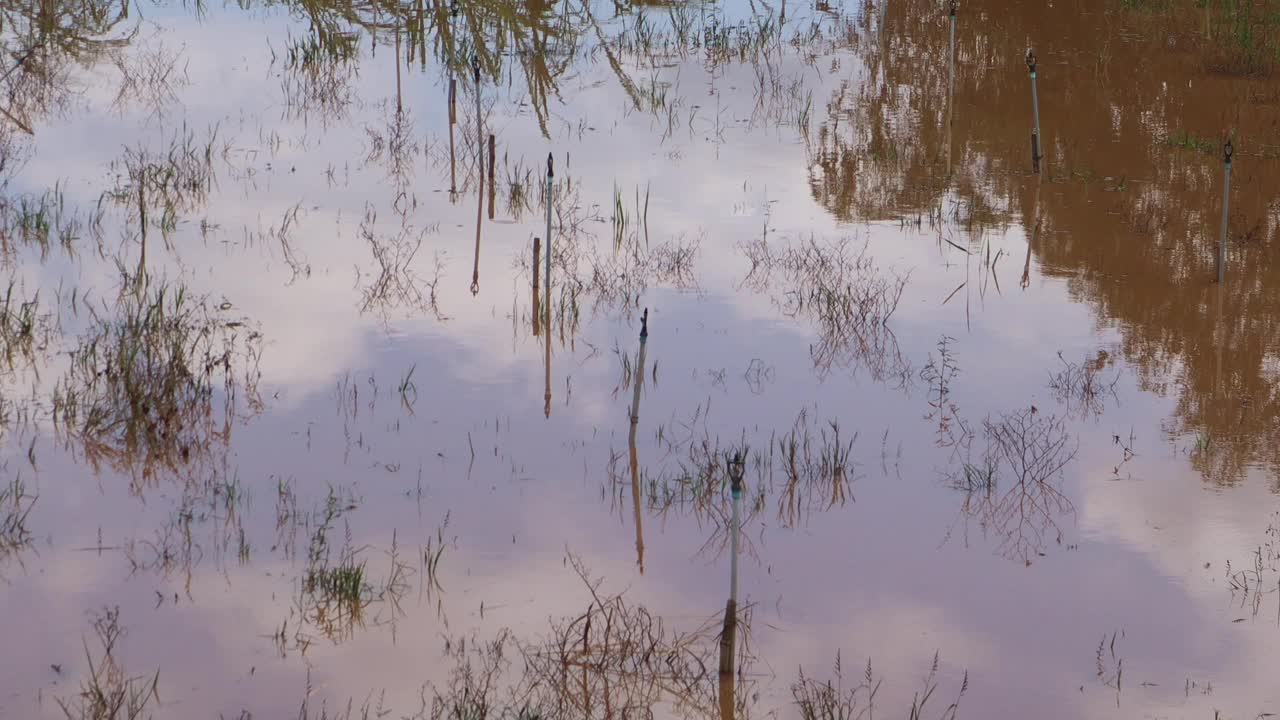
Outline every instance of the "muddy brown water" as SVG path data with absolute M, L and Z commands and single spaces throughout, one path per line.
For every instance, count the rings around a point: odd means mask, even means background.
M 956 15 L 953 89 L 946 3 L 683 4 L 354 2 L 199 4 L 50 2 L 3 8 L 9 92 L 3 129 L 3 360 L 1 367 L 0 718 L 110 717 L 81 692 L 94 683 L 144 717 L 524 717 L 854 717 L 864 710 L 906 715 L 927 696 L 922 717 L 1256 717 L 1280 711 L 1274 672 L 1280 628 L 1277 198 L 1280 184 L 1280 89 L 1272 73 L 1277 39 L 1262 4 L 960 2 Z M 719 636 L 730 581 L 728 456 L 745 452 L 735 677 L 717 679 Z M 1233 141 L 1226 281 L 1215 283 L 1226 135 Z M 1029 47 L 1036 53 L 1044 162 L 1032 172 Z M 554 160 L 551 239 L 546 238 L 546 156 Z

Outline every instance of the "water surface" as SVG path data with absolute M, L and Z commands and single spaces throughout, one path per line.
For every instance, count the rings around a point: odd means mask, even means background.
M 54 1 L 4 9 L 11 73 L 3 168 L 4 363 L 0 367 L 3 485 L 1 717 L 97 717 L 82 691 L 96 681 L 153 717 L 519 717 L 718 717 L 716 654 L 729 583 L 729 457 L 746 457 L 733 711 L 736 717 L 806 717 L 802 700 L 833 696 L 848 710 L 941 717 L 1257 717 L 1280 709 L 1272 668 L 1279 659 L 1277 344 L 1277 103 L 1266 20 L 1229 7 L 1107 2 L 1055 6 L 975 0 L 950 8 L 922 0 L 817 5 L 348 2 L 197 4 Z M 1215 282 L 1223 190 L 1222 138 L 1233 140 L 1225 283 Z M 1043 160 L 1034 172 L 1028 45 L 1035 46 Z M 545 221 L 547 155 L 553 159 L 551 239 Z

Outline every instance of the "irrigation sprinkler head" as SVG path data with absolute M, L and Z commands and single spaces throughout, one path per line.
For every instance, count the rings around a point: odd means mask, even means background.
M 1230 165 L 1234 151 L 1232 141 L 1228 138 L 1225 143 L 1223 148 L 1224 154 L 1224 162 L 1228 165 Z
M 547 177 L 550 178 L 554 177 L 553 162 L 553 155 L 549 151 L 547 161 Z
M 1037 62 L 1036 56 L 1033 49 L 1028 49 L 1025 60 L 1029 70 L 1029 71 L 1033 76 L 1036 72 Z
M 642 323 L 640 335 L 640 338 L 642 342 L 646 340 L 648 336 L 648 328 L 647 324 L 648 318 L 648 309 L 645 308 L 642 315 Z
M 949 13 L 951 18 L 955 18 L 957 11 L 957 0 L 951 0 L 949 7 Z
M 735 498 L 740 497 L 742 491 L 742 487 L 744 468 L 741 452 L 737 450 L 727 464 L 730 477 L 732 494 Z

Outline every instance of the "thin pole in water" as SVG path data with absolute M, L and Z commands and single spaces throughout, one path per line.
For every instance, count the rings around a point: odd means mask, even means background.
M 1040 120 L 1038 105 L 1037 78 L 1037 60 L 1033 49 L 1029 49 L 1025 59 L 1030 75 L 1033 104 L 1034 127 L 1031 140 L 1032 150 L 1033 168 L 1036 173 L 1040 173 L 1041 153 L 1041 143 Z
M 1032 251 L 1037 239 L 1041 225 L 1040 214 L 1040 199 L 1043 186 L 1043 179 L 1038 184 L 1034 203 L 1033 222 L 1028 235 L 1027 244 L 1027 248 L 1023 272 L 1020 283 L 1020 287 L 1024 290 L 1028 288 L 1030 283 L 1030 266 Z
M 1217 280 L 1220 285 L 1224 283 L 1227 242 L 1228 236 L 1229 202 L 1231 167 L 1233 152 L 1232 142 L 1229 138 L 1224 145 L 1224 183 L 1220 240 L 1217 259 Z
M 548 305 L 550 299 L 551 277 L 550 271 L 552 248 L 552 208 L 554 173 L 553 157 L 549 152 L 547 160 L 547 176 L 545 197 L 546 207 L 546 247 L 545 270 L 546 282 L 548 293 Z

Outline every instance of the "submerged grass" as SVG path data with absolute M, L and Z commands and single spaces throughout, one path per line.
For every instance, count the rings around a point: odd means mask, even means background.
M 53 420 L 68 438 L 78 440 L 88 461 L 141 471 L 144 477 L 159 469 L 176 469 L 207 451 L 211 443 L 225 440 L 237 411 L 237 394 L 243 391 L 250 407 L 256 406 L 257 355 L 258 333 L 242 331 L 243 321 L 225 319 L 183 288 L 144 278 L 138 284 L 128 278 L 124 284 L 138 288 L 124 291 L 116 306 L 91 311 L 93 323 L 70 354 L 70 366 L 53 392 Z M 214 411 L 215 390 L 222 390 L 223 406 L 219 417 Z
M 314 115 L 324 123 L 340 121 L 345 118 L 349 109 L 356 100 L 355 83 L 358 77 L 359 37 L 354 31 L 327 33 L 313 27 L 308 35 L 301 38 L 289 37 L 285 43 L 281 89 L 286 107 L 293 118 L 306 120 Z M 273 62 L 277 58 L 273 50 Z
M 344 553 L 336 566 L 320 566 L 307 569 L 304 581 L 304 593 L 322 601 L 317 603 L 318 607 L 336 610 L 332 614 L 358 621 L 366 604 L 366 592 L 369 586 L 366 580 L 365 561 L 357 561 L 353 553 Z M 320 615 L 329 615 L 329 612 L 321 612 Z
M 798 681 L 791 685 L 793 699 L 802 720 L 858 720 L 875 717 L 876 697 L 882 685 L 882 679 L 876 676 L 870 658 L 859 681 L 846 683 L 839 653 L 837 655 L 831 677 L 823 682 L 806 676 L 801 668 Z M 913 696 L 908 716 L 912 720 L 922 720 L 937 704 L 933 701 L 938 689 L 938 675 L 940 668 L 940 656 L 935 653 L 928 673 L 923 680 L 921 687 Z M 966 671 L 953 701 L 941 709 L 936 716 L 939 720 L 954 720 L 958 713 L 960 701 L 968 689 L 968 676 Z
M 28 493 L 27 487 L 20 477 L 15 477 L 11 483 L 0 487 L 0 560 L 12 552 L 22 549 L 29 544 L 32 536 L 26 524 L 27 519 L 38 497 Z
M 831 511 L 854 501 L 852 489 L 861 474 L 853 450 L 859 434 L 846 435 L 838 418 L 814 424 L 808 408 L 803 409 L 790 427 L 762 436 L 756 450 L 748 448 L 747 430 L 727 444 L 705 430 L 706 414 L 701 407 L 691 420 L 673 420 L 657 427 L 657 440 L 666 455 L 661 466 L 643 471 L 648 509 L 661 515 L 690 512 L 700 523 L 710 524 L 710 534 L 698 554 L 720 552 L 726 549 L 731 508 L 727 457 L 741 451 L 751 475 L 746 484 L 744 525 L 753 522 L 772 503 L 780 526 L 794 529 L 806 523 L 814 513 Z M 611 458 L 609 474 L 618 488 L 623 483 L 616 467 L 619 456 Z M 745 552 L 754 552 L 749 542 Z
M 44 260 L 54 245 L 60 246 L 69 254 L 77 253 L 80 239 L 87 237 L 92 240 L 99 251 L 102 247 L 105 209 L 102 202 L 87 210 L 69 207 L 62 183 L 56 183 L 53 187 L 40 194 L 23 194 L 15 196 L 0 196 L 0 257 L 8 257 L 21 248 L 36 248 Z
M 216 186 L 215 159 L 224 158 L 230 150 L 229 144 L 219 141 L 219 127 L 215 125 L 208 128 L 203 139 L 197 139 L 195 133 L 184 124 L 168 140 L 166 148 L 154 149 L 142 145 L 126 148 L 122 156 L 111 165 L 121 180 L 108 194 L 119 205 L 136 211 L 140 237 L 145 244 L 149 228 L 157 228 L 167 241 L 185 215 L 204 206 Z
M 1205 65 L 1209 71 L 1232 75 L 1257 76 L 1270 74 L 1280 58 L 1280 3 L 1275 0 L 1203 0 L 1209 4 L 1210 34 L 1212 41 L 1207 51 Z
M 1233 600 L 1238 599 L 1238 608 L 1251 609 L 1253 617 L 1258 617 L 1261 612 L 1264 600 L 1272 596 L 1280 597 L 1280 512 L 1273 513 L 1265 532 L 1264 540 L 1255 547 L 1246 563 L 1233 564 L 1229 559 L 1226 563 L 1225 574 Z M 1280 600 L 1277 600 L 1276 621 L 1280 626 Z
M 720 617 L 714 616 L 690 631 L 671 628 L 652 610 L 620 594 L 603 593 L 601 580 L 591 577 L 582 562 L 570 553 L 566 561 L 577 575 L 586 594 L 584 612 L 552 622 L 543 637 L 520 640 L 510 629 L 502 629 L 489 639 L 447 639 L 445 654 L 455 665 L 448 682 L 424 692 L 422 717 L 437 720 L 496 718 L 583 718 L 651 717 L 656 706 L 672 707 L 680 717 L 718 717 L 715 675 Z M 753 661 L 749 648 L 750 608 L 739 622 L 739 666 L 746 671 Z M 740 691 L 737 717 L 745 717 L 750 692 Z M 748 689 L 752 683 L 745 674 L 739 681 Z
M 1237 76 L 1265 76 L 1271 74 L 1280 58 L 1280 3 L 1275 0 L 1120 0 L 1119 5 L 1127 12 L 1144 14 L 1148 25 L 1155 27 L 1149 20 L 1158 16 L 1165 16 L 1176 22 L 1187 21 L 1182 27 L 1191 27 L 1204 33 L 1202 66 L 1209 72 Z
M 889 325 L 908 282 L 909 274 L 900 275 L 879 267 L 864 242 L 860 247 L 847 237 L 825 243 L 812 238 L 775 250 L 763 237 L 739 246 L 752 265 L 744 284 L 760 291 L 772 290 L 775 304 L 784 315 L 797 319 L 805 319 L 815 324 L 819 337 L 810 352 L 815 369 L 824 376 L 837 368 L 867 371 L 875 381 L 893 381 L 905 386 L 909 381 L 910 364 L 900 351 L 896 338 Z M 780 287 L 773 283 L 777 275 Z
M 1198 136 L 1185 129 L 1183 129 L 1166 139 L 1165 143 L 1174 148 L 1201 153 L 1212 154 L 1221 150 L 1222 144 L 1220 139 L 1208 136 Z
M 331 486 L 324 503 L 301 520 L 307 527 L 306 565 L 298 581 L 295 605 L 289 616 L 275 632 L 273 638 L 282 654 L 291 646 L 305 652 L 314 639 L 308 628 L 336 645 L 353 638 L 356 631 L 369 625 L 394 624 L 401 614 L 400 599 L 408 589 L 408 578 L 414 571 L 410 565 L 401 561 L 395 534 L 388 555 L 390 566 L 385 579 L 374 580 L 365 556 L 368 548 L 353 546 L 350 527 L 345 528 L 345 539 L 339 547 L 331 538 L 338 522 L 357 507 L 356 498 L 345 491 Z M 290 525 L 294 522 L 287 517 L 297 514 L 291 488 L 286 484 L 280 484 L 277 489 L 281 506 L 277 508 L 277 525 Z M 290 536 L 285 545 L 293 544 Z
M 1050 375 L 1049 387 L 1054 397 L 1067 408 L 1068 412 L 1074 412 L 1082 416 L 1099 417 L 1105 409 L 1108 395 L 1113 401 L 1117 399 L 1115 388 L 1119 380 L 1119 375 L 1105 372 L 1111 361 L 1110 354 L 1100 350 L 1095 357 L 1085 357 L 1080 363 L 1067 361 L 1059 351 L 1058 356 L 1062 366 L 1059 371 Z
M 760 673 L 752 646 L 752 605 L 738 610 L 735 673 L 717 677 L 721 622 L 719 612 L 691 629 L 672 628 L 652 610 L 620 593 L 607 593 L 572 552 L 565 561 L 579 577 L 585 608 L 578 614 L 551 620 L 543 634 L 520 635 L 505 626 L 488 635 L 445 636 L 444 657 L 451 667 L 444 683 L 424 685 L 418 711 L 394 716 L 412 720 L 526 720 L 574 717 L 592 720 L 662 716 L 723 719 L 755 717 Z M 835 673 L 831 680 L 819 681 L 806 676 L 803 669 L 792 687 L 797 713 L 786 715 L 810 720 L 852 720 L 873 716 L 881 680 L 868 665 L 862 682 L 846 687 L 837 657 Z M 969 683 L 966 672 L 952 701 L 943 706 L 939 701 L 941 663 L 936 653 L 929 671 L 912 697 L 907 716 L 913 720 L 954 720 Z M 323 715 L 338 718 L 391 716 L 392 710 L 370 700 L 359 709 Z M 727 699 L 721 694 L 726 685 L 733 689 Z M 298 717 L 315 717 L 309 709 Z
M 45 349 L 48 345 L 51 334 L 47 318 L 40 313 L 40 298 L 38 292 L 29 299 L 14 296 L 16 281 L 11 279 L 0 302 L 0 356 L 9 368 L 13 369 L 19 359 L 30 362 L 38 351 Z

